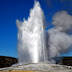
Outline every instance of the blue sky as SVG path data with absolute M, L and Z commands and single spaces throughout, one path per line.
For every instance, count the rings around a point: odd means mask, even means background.
M 16 23 L 16 19 L 22 20 L 24 18 L 28 19 L 27 18 L 29 14 L 30 9 L 33 8 L 34 2 L 34 0 L 0 0 L 0 55 L 7 56 L 18 57 L 17 52 L 17 30 Z M 71 16 L 72 14 L 72 0 L 37 0 L 39 1 L 44 12 L 46 18 L 47 28 L 48 29 L 52 27 L 51 23 L 52 21 L 52 17 L 57 11 L 66 10 Z M 66 54 L 63 55 L 72 56 L 72 51 L 70 50 L 71 51 Z

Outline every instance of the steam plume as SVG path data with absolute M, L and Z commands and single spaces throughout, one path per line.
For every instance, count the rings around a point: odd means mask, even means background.
M 50 59 L 60 56 L 61 53 L 63 53 L 67 52 L 70 47 L 72 44 L 72 35 L 68 33 L 70 32 L 68 31 L 71 31 L 72 23 L 72 16 L 71 16 L 65 11 L 59 11 L 61 12 L 57 12 L 53 17 L 53 20 L 52 25 L 53 23 L 54 27 L 47 31 L 48 35 L 49 35 L 49 39 L 47 44 L 49 45 L 49 59 Z
M 67 51 L 72 45 L 72 37 L 71 33 L 72 27 L 71 29 L 72 25 L 72 16 L 69 15 L 66 11 L 62 11 L 58 12 L 54 15 L 52 19 L 53 19 L 52 25 L 53 23 L 54 27 L 50 29 L 45 33 L 45 19 L 44 14 L 40 6 L 39 2 L 34 1 L 36 2 L 35 3 L 33 9 L 30 10 L 30 17 L 28 17 L 28 20 L 23 19 L 23 21 L 21 21 L 17 20 L 16 23 L 17 21 L 18 33 L 18 42 L 19 40 L 18 44 L 19 58 L 19 62 L 22 63 L 35 63 L 39 62 L 44 61 L 44 62 L 49 61 L 53 63 L 55 63 L 55 60 L 53 58 L 60 56 L 61 52 L 62 53 L 68 52 Z M 45 38 L 46 34 L 47 36 L 45 40 Z

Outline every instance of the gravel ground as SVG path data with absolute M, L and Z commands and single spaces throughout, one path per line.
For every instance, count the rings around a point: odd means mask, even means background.
M 19 71 L 26 70 L 39 71 L 55 71 L 68 72 L 72 72 L 72 66 L 68 66 L 55 64 L 51 64 L 41 63 L 38 63 L 34 64 L 28 64 L 24 65 L 14 66 L 6 68 L 0 68 L 0 71 L 12 71 L 10 70 L 18 71 L 21 70 Z

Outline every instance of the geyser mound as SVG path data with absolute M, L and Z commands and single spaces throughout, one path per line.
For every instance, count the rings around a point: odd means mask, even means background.
M 29 15 L 28 20 L 23 19 L 23 21 L 19 21 L 19 20 L 16 21 L 18 29 L 18 47 L 19 59 L 19 63 L 36 63 L 44 61 L 45 62 L 50 61 L 48 62 L 54 63 L 55 63 L 55 62 L 54 58 L 60 56 L 61 53 L 65 53 L 72 45 L 72 37 L 71 32 L 72 28 L 71 30 L 72 24 L 72 16 L 71 16 L 65 11 L 58 12 L 53 16 L 53 20 L 52 25 L 53 23 L 54 27 L 50 29 L 45 33 L 45 27 L 46 27 L 45 23 L 45 19 L 44 14 L 42 10 L 38 1 L 35 1 L 35 3 L 33 9 L 30 10 L 30 17 Z

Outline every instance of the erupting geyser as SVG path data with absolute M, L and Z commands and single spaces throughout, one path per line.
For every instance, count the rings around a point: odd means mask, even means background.
M 21 22 L 18 20 L 17 19 L 18 32 L 18 36 L 19 44 L 18 45 L 19 49 L 18 47 L 19 55 L 19 62 L 22 63 L 22 62 L 27 63 L 36 63 L 40 61 L 44 61 L 46 55 L 44 54 L 45 52 L 44 51 L 46 47 L 45 42 L 45 35 L 44 37 L 45 33 L 44 35 L 45 25 L 43 24 L 45 24 L 43 11 L 42 10 L 40 7 L 40 6 L 39 2 L 35 2 L 34 8 L 30 10 L 30 18 L 29 16 L 27 22 L 24 18 L 23 22 Z
M 60 56 L 60 53 L 63 53 L 67 51 L 72 45 L 72 34 L 71 32 L 72 28 L 71 30 L 72 24 L 72 16 L 69 15 L 66 11 L 62 11 L 57 13 L 53 16 L 53 23 L 51 23 L 55 26 L 54 27 L 50 29 L 45 33 L 45 19 L 44 14 L 40 6 L 39 2 L 34 1 L 36 2 L 35 3 L 33 9 L 30 10 L 30 17 L 29 15 L 28 20 L 23 19 L 23 22 L 18 20 L 15 22 L 17 22 L 18 32 L 18 47 L 19 59 L 19 63 L 36 63 L 44 61 L 44 62 L 48 61 L 54 63 L 56 62 L 54 61 L 56 60 L 52 59 L 58 56 Z M 48 35 L 47 37 L 45 36 Z

